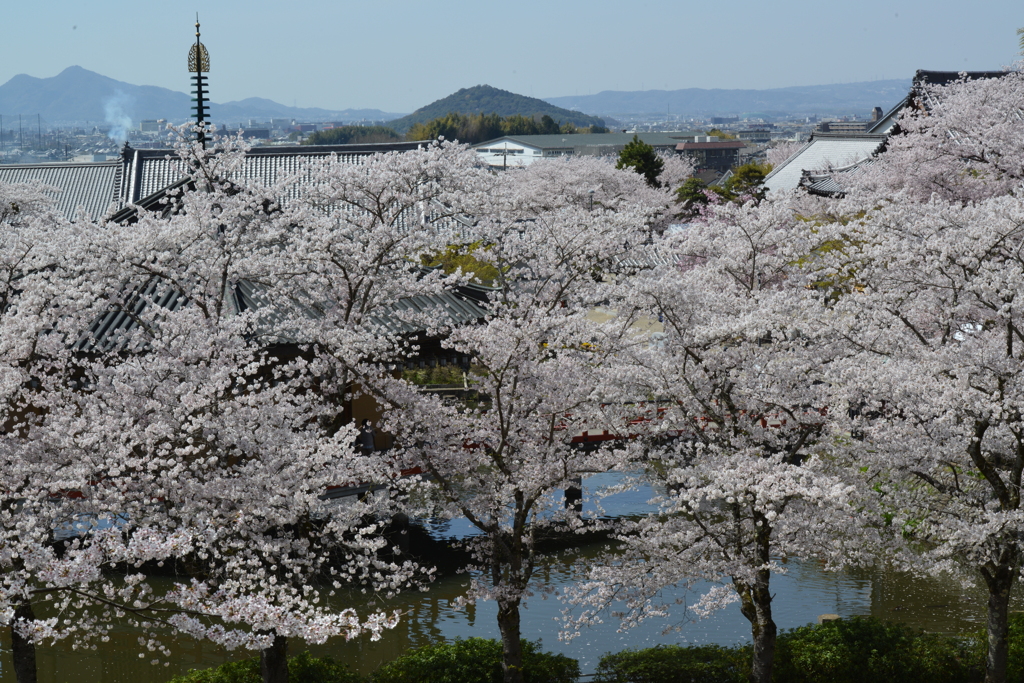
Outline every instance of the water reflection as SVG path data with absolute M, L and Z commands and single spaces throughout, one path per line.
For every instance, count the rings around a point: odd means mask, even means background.
M 984 622 L 985 593 L 982 588 L 966 589 L 952 579 L 916 579 L 900 574 L 864 571 L 824 572 L 815 562 L 791 561 L 786 564 L 788 575 L 773 577 L 774 616 L 780 628 L 791 628 L 813 622 L 823 613 L 836 613 L 843 617 L 870 615 L 941 633 L 961 633 L 980 629 Z M 452 604 L 465 591 L 466 576 L 449 576 L 434 583 L 429 592 L 404 594 L 386 601 L 356 593 L 335 598 L 335 606 L 402 610 L 406 615 L 398 627 L 376 643 L 364 637 L 347 642 L 340 638 L 309 649 L 317 656 L 331 656 L 366 674 L 411 648 L 458 637 L 498 637 L 495 603 L 486 602 L 457 611 Z M 671 619 L 653 620 L 622 634 L 612 616 L 567 644 L 558 640 L 562 602 L 540 593 L 529 600 L 521 618 L 525 637 L 542 642 L 542 647 L 579 659 L 583 672 L 590 672 L 605 652 L 670 643 L 729 644 L 749 641 L 749 625 L 734 604 L 707 619 L 690 621 L 681 607 Z M 161 683 L 192 668 L 203 668 L 247 656 L 251 653 L 228 652 L 211 644 L 180 637 L 170 642 L 174 656 L 168 666 L 150 664 L 151 652 L 140 658 L 139 634 L 129 629 L 114 630 L 109 641 L 89 650 L 72 650 L 68 644 L 39 648 L 39 683 Z M 550 558 L 541 573 L 544 584 L 556 589 L 576 580 L 574 560 L 600 551 L 593 547 L 576 555 L 565 554 Z M 608 515 L 642 513 L 651 491 L 621 493 L 603 504 Z M 433 534 L 456 538 L 474 532 L 464 519 L 429 525 Z M 0 660 L 0 681 L 13 681 L 9 636 L 4 632 Z M 698 595 L 669 591 L 665 599 L 693 602 Z M 590 480 L 588 486 L 602 485 L 608 481 Z M 1014 604 L 1021 605 L 1019 592 Z M 302 647 L 295 643 L 293 653 Z
M 870 615 L 904 622 L 930 631 L 958 633 L 982 628 L 985 602 L 982 589 L 964 590 L 957 581 L 937 579 L 917 580 L 904 575 L 863 572 L 824 572 L 813 562 L 789 561 L 787 575 L 773 578 L 775 617 L 779 627 L 790 628 L 813 622 L 822 613 L 836 613 L 842 616 Z M 364 674 L 412 648 L 454 637 L 498 637 L 494 603 L 484 603 L 457 611 L 452 603 L 465 589 L 466 576 L 439 579 L 427 593 L 404 594 L 390 600 L 369 600 L 361 595 L 344 597 L 344 606 L 358 600 L 383 609 L 402 609 L 406 615 L 399 626 L 376 643 L 364 637 L 349 642 L 339 639 L 309 649 L 317 656 L 327 655 L 348 663 Z M 528 638 L 541 640 L 543 647 L 579 659 L 584 672 L 591 671 L 603 653 L 630 647 L 643 647 L 663 643 L 730 644 L 749 641 L 749 626 L 734 605 L 704 620 L 689 621 L 680 609 L 673 619 L 653 620 L 622 634 L 613 618 L 583 632 L 580 637 L 566 644 L 558 641 L 560 601 L 536 594 L 523 612 L 523 629 Z M 39 649 L 40 683 L 54 683 L 72 680 L 88 683 L 159 683 L 191 668 L 207 667 L 242 656 L 202 642 L 180 637 L 171 644 L 175 656 L 169 666 L 151 666 L 149 653 L 140 659 L 138 634 L 123 628 L 92 650 L 76 651 L 63 644 Z M 574 580 L 572 556 L 559 556 L 546 565 L 543 578 L 556 588 Z M 0 666 L 0 681 L 13 680 L 9 643 L 5 641 Z M 682 592 L 666 594 L 669 600 L 694 601 L 695 595 Z

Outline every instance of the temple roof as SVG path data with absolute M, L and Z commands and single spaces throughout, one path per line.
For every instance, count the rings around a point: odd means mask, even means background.
M 492 288 L 469 284 L 452 290 L 404 298 L 370 313 L 366 322 L 369 327 L 393 334 L 414 335 L 424 333 L 423 316 L 428 316 L 433 326 L 470 324 L 485 317 L 488 313 L 483 307 Z M 132 294 L 122 307 L 106 312 L 93 321 L 88 331 L 75 345 L 76 350 L 89 352 L 99 350 L 107 351 L 124 349 L 139 328 L 141 321 L 153 305 L 170 313 L 189 305 L 188 299 L 156 277 Z M 234 311 L 261 310 L 261 323 L 257 334 L 270 343 L 289 344 L 302 342 L 284 325 L 296 314 L 299 318 L 315 319 L 319 314 L 309 309 L 297 310 L 294 304 L 280 301 L 265 286 L 241 279 L 227 295 Z
M 837 168 L 827 172 L 815 172 L 804 170 L 800 182 L 800 186 L 813 195 L 826 196 L 838 196 L 845 193 L 845 189 L 851 177 L 861 172 L 875 162 L 872 157 L 841 168 Z
M 92 163 L 53 163 L 0 165 L 0 183 L 11 184 L 37 181 L 54 188 L 52 192 L 59 210 L 71 221 L 76 217 L 78 207 L 82 207 L 91 220 L 98 220 L 164 192 L 188 177 L 187 166 L 172 149 L 135 149 L 125 144 L 120 160 Z M 360 163 L 363 158 L 378 153 L 412 150 L 428 143 L 418 141 L 345 145 L 299 145 L 255 147 L 247 151 L 245 164 L 239 172 L 239 178 L 259 178 L 269 185 L 298 170 L 306 161 L 335 155 L 344 163 Z
M 97 220 L 106 215 L 109 209 L 119 203 L 120 188 L 124 169 L 121 161 L 111 162 L 80 163 L 0 164 L 0 183 L 7 184 L 31 183 L 38 182 L 51 188 L 46 193 L 54 198 L 57 209 L 70 220 L 75 217 L 80 206 L 90 219 Z
M 889 137 L 885 134 L 875 134 L 815 133 L 810 141 L 788 159 L 777 167 L 766 177 L 764 185 L 768 191 L 785 191 L 792 190 L 800 186 L 804 171 L 825 171 L 829 169 L 846 167 L 869 158 L 881 148 Z
M 247 152 L 244 166 L 237 172 L 236 179 L 259 179 L 270 185 L 299 170 L 309 159 L 323 159 L 335 154 L 342 163 L 360 163 L 363 158 L 378 153 L 413 150 L 428 143 L 421 141 L 345 145 L 300 145 L 253 147 Z M 123 155 L 126 181 L 121 192 L 121 206 L 137 202 L 166 188 L 187 176 L 188 170 L 186 164 L 170 149 L 153 149 L 137 150 L 126 146 Z

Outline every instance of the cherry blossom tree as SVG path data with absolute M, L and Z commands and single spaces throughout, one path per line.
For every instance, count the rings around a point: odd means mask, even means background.
M 39 447 L 38 435 L 49 413 L 60 409 L 60 393 L 76 379 L 75 361 L 69 344 L 95 313 L 91 276 L 81 260 L 81 245 L 88 240 L 90 225 L 68 223 L 48 199 L 51 189 L 36 185 L 0 185 L 0 378 L 0 407 L 3 429 L 0 441 L 0 624 L 11 629 L 15 675 L 19 683 L 36 681 L 35 644 L 39 635 L 52 630 L 52 620 L 37 620 L 34 609 L 56 593 L 64 598 L 82 594 L 103 595 L 111 586 L 95 569 L 88 547 L 62 549 L 54 536 L 71 528 L 82 514 L 82 502 L 69 494 L 83 483 L 78 460 L 68 452 L 55 457 Z
M 656 244 L 656 265 L 623 283 L 620 298 L 613 300 L 620 326 L 630 327 L 657 320 L 647 343 L 631 346 L 628 368 L 619 368 L 605 382 L 618 384 L 625 396 L 652 397 L 660 402 L 659 418 L 649 421 L 648 445 L 638 465 L 657 492 L 658 514 L 625 525 L 618 536 L 623 548 L 590 569 L 590 580 L 569 591 L 569 600 L 585 608 L 573 617 L 576 627 L 595 619 L 615 601 L 624 601 L 623 624 L 625 628 L 649 617 L 667 615 L 671 608 L 658 600 L 667 585 L 691 585 L 701 580 L 717 584 L 688 609 L 700 617 L 737 600 L 753 634 L 752 681 L 767 683 L 771 678 L 777 629 L 772 613 L 771 575 L 785 572 L 786 557 L 817 558 L 833 568 L 858 559 L 862 554 L 850 524 L 856 490 L 848 476 L 823 454 L 832 437 L 823 374 L 837 348 L 827 335 L 803 327 L 807 280 L 795 265 L 814 248 L 813 234 L 795 220 L 788 202 L 768 200 L 761 204 L 723 205 L 681 233 Z
M 397 300 L 421 294 L 435 294 L 445 289 L 441 272 L 424 273 L 421 257 L 462 241 L 466 212 L 485 192 L 490 176 L 467 146 L 449 142 L 424 143 L 420 150 L 376 156 L 356 165 L 338 160 L 311 161 L 298 177 L 303 184 L 301 201 L 290 202 L 286 209 L 289 222 L 295 226 L 293 236 L 274 264 L 288 300 L 300 309 L 291 324 L 301 326 L 304 338 L 315 343 L 341 367 L 350 368 L 369 358 L 381 359 L 398 352 L 399 336 L 380 322 L 380 315 L 400 315 L 392 309 Z
M 469 600 L 492 599 L 498 603 L 498 623 L 503 644 L 505 681 L 523 681 L 519 611 L 535 580 L 537 535 L 552 526 L 568 530 L 582 526 L 577 512 L 565 509 L 553 492 L 577 484 L 581 475 L 607 470 L 622 460 L 613 447 L 587 450 L 574 447 L 572 437 L 586 428 L 624 433 L 623 412 L 602 405 L 601 369 L 610 363 L 623 340 L 617 329 L 590 319 L 607 294 L 604 276 L 629 244 L 642 242 L 661 207 L 643 201 L 648 196 L 642 176 L 617 170 L 600 159 L 537 162 L 526 169 L 495 176 L 485 201 L 476 206 L 471 240 L 487 246 L 481 255 L 496 269 L 496 287 L 486 305 L 487 317 L 479 324 L 448 329 L 443 346 L 474 358 L 473 387 L 480 397 L 480 406 L 453 405 L 395 378 L 378 389 L 387 409 L 383 425 L 397 437 L 395 453 L 430 476 L 418 486 L 429 486 L 440 499 L 445 514 L 465 517 L 479 533 L 465 541 L 473 557 Z
M 783 163 L 804 146 L 805 143 L 784 140 L 775 143 L 767 149 L 767 161 L 772 167 L 776 167 Z
M 1006 676 L 1008 600 L 1020 568 L 1020 424 L 1015 409 L 1019 336 L 1020 248 L 1024 79 L 1018 71 L 1000 77 L 959 81 L 943 87 L 923 86 L 915 107 L 904 113 L 886 151 L 853 181 L 847 200 L 828 208 L 828 214 L 844 218 L 821 228 L 820 235 L 836 247 L 818 254 L 822 282 L 831 283 L 834 305 L 820 310 L 828 316 L 819 322 L 845 337 L 852 355 L 843 363 L 836 363 L 828 381 L 837 394 L 833 401 L 859 417 L 849 429 L 864 437 L 852 450 L 872 470 L 881 499 L 897 528 L 927 550 L 906 563 L 917 569 L 979 574 L 989 591 L 987 681 L 1004 681 Z
M 988 648 L 986 682 L 1006 681 L 1008 608 L 1021 566 L 1021 473 L 1024 469 L 1024 425 L 1019 408 L 1021 389 L 1021 297 L 1024 273 L 1020 252 L 1024 237 L 1024 205 L 1018 196 L 994 197 L 963 205 L 934 198 L 923 204 L 897 196 L 856 221 L 829 227 L 836 244 L 844 246 L 822 256 L 822 275 L 838 288 L 827 322 L 856 351 L 829 374 L 837 408 L 845 404 L 858 417 L 849 428 L 863 439 L 850 445 L 861 465 L 868 468 L 893 526 L 924 549 L 907 564 L 932 571 L 974 572 L 988 588 Z
M 161 649 L 158 630 L 168 628 L 225 645 L 260 650 L 266 682 L 287 680 L 286 638 L 315 642 L 368 630 L 376 637 L 397 615 L 359 615 L 327 606 L 325 599 L 344 583 L 358 582 L 391 593 L 413 576 L 416 567 L 387 560 L 379 521 L 390 517 L 391 501 L 385 491 L 333 507 L 320 498 L 328 486 L 389 481 L 399 474 L 389 462 L 356 457 L 353 428 L 338 423 L 338 403 L 318 388 L 328 368 L 300 333 L 327 315 L 297 296 L 296 255 L 318 251 L 306 229 L 295 222 L 319 211 L 295 205 L 316 200 L 309 176 L 293 176 L 270 188 L 244 178 L 244 147 L 207 151 L 188 143 L 179 149 L 192 180 L 155 212 L 139 211 L 136 222 L 90 229 L 54 223 L 37 257 L 27 228 L 8 231 L 8 274 L 21 279 L 6 290 L 16 300 L 4 339 L 11 360 L 4 365 L 9 402 L 4 494 L 3 617 L 27 644 L 71 636 L 81 643 L 103 634 L 120 618 L 148 630 L 148 649 Z M 67 252 L 88 297 L 104 306 L 73 318 L 75 295 L 65 269 L 45 261 Z M 62 354 L 41 386 L 23 366 L 43 340 Z M 146 578 L 154 564 L 169 564 L 184 578 L 167 591 L 153 591 Z M 25 608 L 35 596 L 45 596 L 59 616 L 38 620 Z M 39 198 L 22 192 L 13 203 L 24 208 Z M 26 271 L 52 287 L 37 294 Z M 72 252 L 68 250 L 76 231 L 88 232 Z M 53 544 L 54 532 L 64 529 L 69 539 Z M 33 308 L 49 315 L 35 322 Z M 386 271 L 377 284 L 388 285 Z
M 896 132 L 887 141 L 885 151 L 857 177 L 852 192 L 864 195 L 890 197 L 901 191 L 916 201 L 926 201 L 934 195 L 946 201 L 963 203 L 1006 194 L 1019 188 L 1024 179 L 1024 141 L 1020 135 L 1024 105 L 1024 73 L 1011 71 L 999 78 L 964 79 L 945 85 L 922 85 L 899 119 Z

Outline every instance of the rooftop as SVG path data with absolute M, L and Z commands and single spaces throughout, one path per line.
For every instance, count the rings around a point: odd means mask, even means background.
M 0 164 L 0 184 L 40 183 L 53 188 L 46 193 L 54 198 L 58 210 L 70 219 L 74 218 L 80 206 L 93 221 L 101 218 L 118 202 L 123 169 L 121 161 L 91 163 Z
M 825 171 L 830 169 L 850 166 L 869 158 L 881 148 L 889 137 L 885 134 L 872 134 L 814 133 L 810 141 L 783 163 L 772 170 L 765 179 L 764 187 L 770 191 L 785 191 L 797 188 L 800 184 L 804 171 Z
M 607 133 L 595 134 L 569 134 L 505 136 L 477 144 L 473 148 L 489 147 L 506 141 L 541 149 L 562 149 L 586 147 L 622 147 L 632 141 L 635 136 L 645 143 L 655 147 L 670 147 L 674 149 L 678 143 L 703 133 L 682 131 L 678 132 Z
M 158 194 L 188 178 L 187 167 L 172 149 L 135 149 L 125 144 L 120 160 L 92 163 L 0 164 L 0 183 L 10 184 L 40 182 L 55 189 L 49 193 L 54 197 L 58 209 L 71 221 L 81 206 L 90 219 L 98 220 Z M 427 143 L 421 142 L 406 142 L 323 146 L 301 145 L 257 147 L 248 150 L 244 167 L 239 172 L 243 178 L 259 178 L 269 185 L 300 169 L 307 160 L 335 156 L 343 163 L 361 163 L 361 159 L 372 154 L 411 150 Z
M 737 149 L 746 147 L 746 142 L 741 140 L 720 140 L 709 142 L 690 142 L 680 143 L 674 148 L 679 151 L 688 150 L 717 149 Z

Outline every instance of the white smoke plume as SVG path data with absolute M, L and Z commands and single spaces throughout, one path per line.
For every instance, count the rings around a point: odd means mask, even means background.
M 111 126 L 107 134 L 109 138 L 119 143 L 127 141 L 128 131 L 132 126 L 132 118 L 127 112 L 134 104 L 134 98 L 117 89 L 114 95 L 104 100 L 105 122 Z

